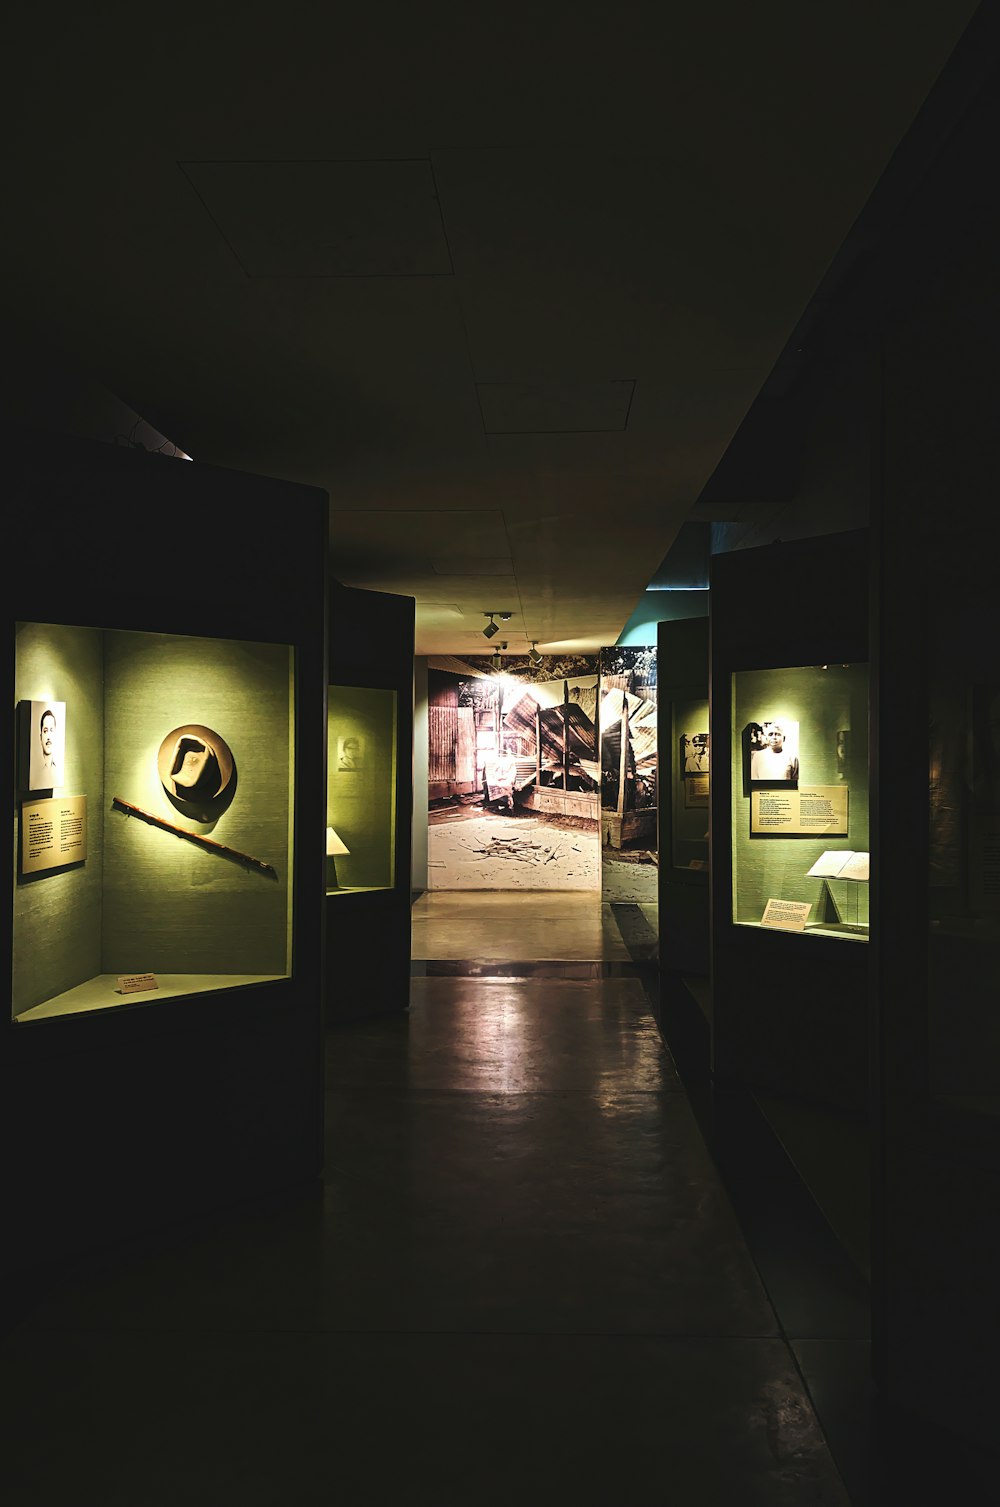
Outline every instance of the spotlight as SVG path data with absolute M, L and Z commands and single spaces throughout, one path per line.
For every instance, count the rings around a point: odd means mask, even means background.
M 501 650 L 506 650 L 507 646 L 507 641 L 500 644 L 491 657 L 490 662 L 491 668 L 497 671 L 501 670 L 504 662 L 502 657 Z
M 543 657 L 537 648 L 537 641 L 531 641 L 531 650 L 528 656 L 528 663 L 533 668 L 538 668 L 542 663 Z
M 484 615 L 488 616 L 490 620 L 486 627 L 482 630 L 485 637 L 490 638 L 500 631 L 498 626 L 493 620 L 496 615 L 495 613 L 488 613 L 484 612 Z

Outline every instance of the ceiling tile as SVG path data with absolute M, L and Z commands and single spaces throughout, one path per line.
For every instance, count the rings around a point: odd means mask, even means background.
M 510 554 L 500 557 L 454 556 L 432 559 L 430 563 L 432 569 L 436 574 L 444 576 L 510 576 L 512 568 Z
M 593 382 L 509 382 L 476 384 L 486 432 L 490 434 L 517 433 L 576 433 L 625 431 L 635 386 L 631 379 Z
M 452 269 L 429 160 L 417 159 L 366 161 L 209 161 L 181 163 L 184 172 L 247 275 L 252 278 L 367 277 L 449 275 Z

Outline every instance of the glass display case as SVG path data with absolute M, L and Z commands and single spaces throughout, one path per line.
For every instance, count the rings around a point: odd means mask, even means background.
M 710 766 L 709 711 L 708 699 L 704 698 L 674 702 L 671 708 L 672 793 L 671 802 L 671 863 L 676 869 L 707 870 L 709 863 L 709 788 Z
M 292 827 L 294 798 L 294 656 L 288 645 L 24 621 L 16 626 L 15 691 L 17 705 L 15 881 L 14 885 L 12 1015 L 17 1023 L 266 982 L 290 976 Z
M 329 897 L 359 891 L 392 889 L 395 883 L 397 774 L 397 691 L 390 689 L 332 686 L 328 688 L 327 876 L 326 892 Z
M 865 941 L 869 936 L 868 665 L 855 663 L 744 670 L 732 675 L 732 918 L 735 924 Z

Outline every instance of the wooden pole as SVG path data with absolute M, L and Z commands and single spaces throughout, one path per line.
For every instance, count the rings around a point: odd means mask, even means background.
M 540 799 L 537 793 L 541 787 L 542 750 L 540 704 L 536 699 L 535 706 L 535 731 L 536 753 L 536 775 L 535 779 L 536 799 L 536 805 L 540 810 Z
M 568 680 L 564 680 L 563 723 L 563 791 L 568 791 L 570 760 L 569 715 L 569 695 Z
M 265 861 L 174 824 L 115 795 L 112 800 L 112 808 L 122 812 L 128 817 L 136 817 L 151 826 L 181 838 L 205 850 L 240 864 L 249 870 L 257 871 L 277 879 L 278 875 L 275 867 Z

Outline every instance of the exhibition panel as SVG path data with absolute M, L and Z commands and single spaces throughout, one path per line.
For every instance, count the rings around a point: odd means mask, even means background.
M 294 712 L 293 654 L 289 646 L 42 623 L 20 623 L 16 628 L 15 694 L 19 711 L 19 845 L 13 921 L 12 1017 L 19 1021 L 119 1007 L 155 990 L 159 997 L 191 994 L 287 976 L 290 971 Z
M 603 714 L 597 656 L 490 657 L 449 657 L 447 670 L 431 668 L 428 717 L 428 888 L 456 890 L 599 890 L 601 886 L 602 780 L 599 717 Z M 620 728 L 622 693 L 612 720 Z
M 601 890 L 605 902 L 654 902 L 657 897 L 658 832 L 657 645 L 618 645 L 601 649 L 599 659 L 600 683 L 599 719 L 601 775 Z
M 732 676 L 731 753 L 732 805 L 732 918 L 734 923 L 859 940 L 868 939 L 868 665 L 830 664 L 739 671 Z

